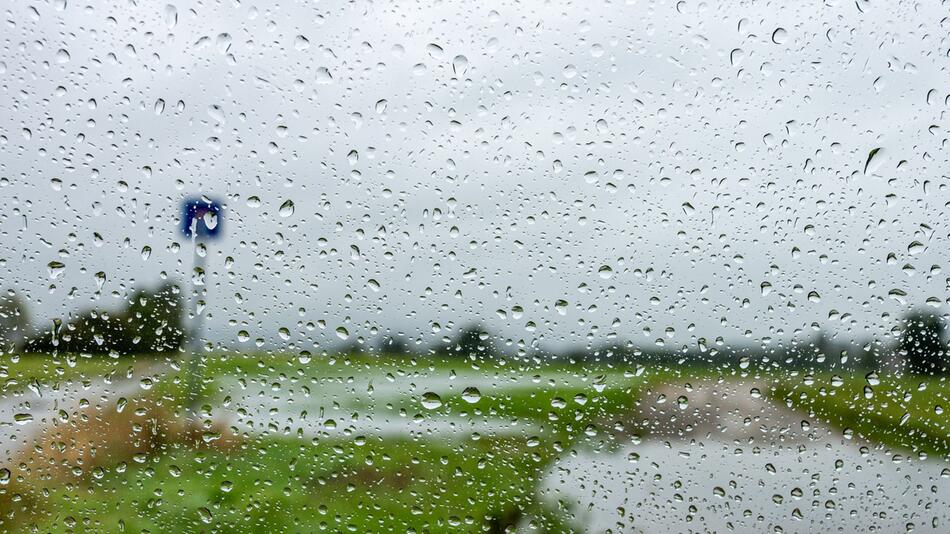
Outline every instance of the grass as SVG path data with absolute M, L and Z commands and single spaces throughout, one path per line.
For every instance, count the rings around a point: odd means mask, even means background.
M 172 525 L 176 531 L 293 532 L 331 531 L 500 532 L 507 526 L 532 520 L 535 532 L 568 532 L 566 511 L 555 513 L 537 500 L 536 486 L 553 460 L 582 448 L 608 448 L 619 441 L 634 418 L 641 387 L 651 379 L 604 367 L 587 366 L 569 369 L 536 369 L 533 384 L 526 380 L 483 394 L 474 404 L 459 391 L 442 393 L 441 406 L 427 410 L 417 393 L 379 401 L 374 410 L 404 410 L 435 421 L 448 417 L 516 422 L 513 433 L 464 434 L 429 438 L 360 436 L 315 438 L 241 432 L 232 427 L 228 449 L 181 438 L 180 405 L 184 367 L 161 380 L 145 400 L 131 402 L 123 414 L 134 414 L 131 421 L 100 423 L 87 431 L 55 432 L 41 451 L 11 464 L 11 484 L 0 488 L 0 499 L 7 497 L 0 530 L 115 532 L 165 531 Z M 524 375 L 525 370 L 500 365 L 453 361 L 436 362 L 395 359 L 368 364 L 361 358 L 299 362 L 294 358 L 205 358 L 206 391 L 216 392 L 219 377 L 272 380 L 280 374 L 306 381 L 315 377 L 346 382 L 346 377 L 397 374 L 407 377 L 463 372 Z M 90 420 L 110 417 L 111 405 L 89 415 Z M 118 436 L 109 448 L 102 434 Z M 47 451 L 80 451 L 67 457 Z M 52 464 L 64 466 L 56 471 L 44 467 Z M 95 461 L 88 454 L 98 446 Z M 122 448 L 126 441 L 139 446 Z
M 773 399 L 787 403 L 794 408 L 811 413 L 821 420 L 841 429 L 846 429 L 865 439 L 891 447 L 943 456 L 950 454 L 950 384 L 945 377 L 882 376 L 876 380 L 872 376 L 870 380 L 861 374 L 835 376 L 822 375 L 812 380 L 784 381 L 775 388 Z
M 72 419 L 73 432 L 52 431 L 40 451 L 9 463 L 9 482 L 0 487 L 0 530 L 112 532 L 125 531 L 310 532 L 314 531 L 501 532 L 507 525 L 532 523 L 534 532 L 569 532 L 572 509 L 553 510 L 539 500 L 536 487 L 555 459 L 586 449 L 608 450 L 627 442 L 630 433 L 643 433 L 639 402 L 644 393 L 657 385 L 746 376 L 746 371 L 686 367 L 633 369 L 595 363 L 541 366 L 519 361 L 497 362 L 358 355 L 302 361 L 293 355 L 207 355 L 202 358 L 203 392 L 208 404 L 216 407 L 242 381 L 255 388 L 283 382 L 311 388 L 314 405 L 341 405 L 342 413 L 371 410 L 377 418 L 394 417 L 511 422 L 509 432 L 464 433 L 418 437 L 287 435 L 276 426 L 266 432 L 257 420 L 256 430 L 185 428 L 181 419 L 186 367 L 184 358 L 156 360 L 172 366 L 142 400 L 130 401 L 121 423 L 108 419 L 112 404 L 88 419 L 106 418 L 107 423 L 83 426 L 83 420 Z M 810 384 L 786 374 L 776 377 L 775 400 L 788 402 L 825 420 L 885 443 L 934 452 L 945 451 L 946 419 L 933 406 L 946 404 L 947 383 L 931 380 L 923 390 L 914 379 L 883 379 L 870 400 L 863 398 L 864 376 L 846 377 L 841 384 L 827 375 Z M 23 380 L 86 380 L 149 363 L 146 358 L 77 360 L 73 366 L 46 356 L 7 364 L 7 373 Z M 440 406 L 423 405 L 424 389 L 365 397 L 366 381 L 384 382 L 389 375 L 403 387 L 426 378 L 458 376 L 439 392 Z M 491 385 L 475 397 L 463 392 L 468 377 L 488 378 Z M 206 443 L 204 437 L 221 433 L 227 437 Z M 912 415 L 899 426 L 904 412 Z
M 138 368 L 144 367 L 162 357 L 148 356 L 111 358 L 107 356 L 82 356 L 74 354 L 50 355 L 42 354 L 0 355 L 0 392 L 31 387 L 54 387 L 57 383 L 106 377 L 110 376 L 121 377 Z
M 221 532 L 399 531 L 404 532 L 498 532 L 528 514 L 542 518 L 537 525 L 553 532 L 563 528 L 556 519 L 539 512 L 533 491 L 541 470 L 555 452 L 551 445 L 527 448 L 523 438 L 498 438 L 449 444 L 435 441 L 352 439 L 344 442 L 273 439 L 251 441 L 231 453 L 176 447 L 149 459 L 144 465 L 123 470 L 111 469 L 101 477 L 49 488 L 45 512 L 34 517 L 35 526 L 44 531 L 131 532 L 167 530 L 171 524 L 179 532 L 214 530 Z

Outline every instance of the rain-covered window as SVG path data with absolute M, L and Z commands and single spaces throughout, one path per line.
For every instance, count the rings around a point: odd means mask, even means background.
M 713 2 L 709 1 L 279 1 L 6 0 L 0 32 L 0 532 L 404 532 L 409 533 L 950 532 L 950 150 L 950 17 L 940 1 Z

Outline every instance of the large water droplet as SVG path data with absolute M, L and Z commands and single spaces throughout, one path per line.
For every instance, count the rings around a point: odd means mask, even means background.
M 63 273 L 65 269 L 65 264 L 61 262 L 57 261 L 50 261 L 47 266 L 48 268 L 49 276 L 51 279 L 55 279 L 59 277 Z
M 433 392 L 424 392 L 421 398 L 421 403 L 424 408 L 429 409 L 434 409 L 439 408 L 442 404 L 442 400 L 440 396 Z
M 473 387 L 468 387 L 463 390 L 462 395 L 462 399 L 470 404 L 477 403 L 481 398 L 481 393 L 477 388 Z
M 453 72 L 458 76 L 464 76 L 468 68 L 468 59 L 463 55 L 456 55 L 452 62 Z
M 283 202 L 279 208 L 279 215 L 283 217 L 288 217 L 293 215 L 295 207 L 293 201 L 288 199 Z
M 783 28 L 779 27 L 779 28 L 775 29 L 772 35 L 772 39 L 773 43 L 778 44 L 782 44 L 787 41 L 788 35 L 787 31 Z

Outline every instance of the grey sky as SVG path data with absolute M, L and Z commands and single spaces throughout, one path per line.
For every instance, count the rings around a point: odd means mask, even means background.
M 0 171 L 2 284 L 26 294 L 36 321 L 92 306 L 117 307 L 130 288 L 189 276 L 192 249 L 177 232 L 180 198 L 204 192 L 227 202 L 226 238 L 210 248 L 209 337 L 237 347 L 239 330 L 286 347 L 277 330 L 287 326 L 297 347 L 338 343 L 337 326 L 364 338 L 389 328 L 433 341 L 476 319 L 510 339 L 557 344 L 602 340 L 613 334 L 642 343 L 695 344 L 697 338 L 755 341 L 809 337 L 815 324 L 855 337 L 881 334 L 909 307 L 930 301 L 945 314 L 948 294 L 946 99 L 948 95 L 946 9 L 935 2 L 720 5 L 716 2 L 646 3 L 472 2 L 401 3 L 283 2 L 279 8 L 239 3 L 64 3 L 6 2 L 0 59 Z M 45 265 L 54 260 L 67 264 L 63 274 L 52 281 Z M 94 272 L 108 275 L 98 301 Z M 293 215 L 280 216 L 278 206 L 293 201 Z M 868 153 L 882 149 L 865 173 Z

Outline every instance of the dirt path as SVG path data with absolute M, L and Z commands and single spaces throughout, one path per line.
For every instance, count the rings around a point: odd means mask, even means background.
M 21 452 L 32 447 L 39 436 L 52 425 L 53 419 L 76 416 L 82 404 L 87 403 L 94 407 L 114 407 L 120 398 L 130 398 L 145 392 L 139 383 L 142 378 L 162 373 L 167 366 L 161 363 L 137 367 L 131 379 L 124 376 L 108 381 L 101 376 L 87 381 L 75 380 L 59 382 L 56 387 L 42 387 L 38 392 L 25 387 L 12 391 L 5 391 L 0 398 L 0 463 L 13 461 Z
M 653 439 L 714 439 L 722 441 L 756 442 L 769 445 L 801 443 L 825 438 L 834 431 L 824 426 L 816 424 L 800 413 L 767 400 L 768 385 L 757 381 L 720 381 L 704 380 L 686 384 L 665 384 L 644 392 L 641 401 L 641 428 Z

